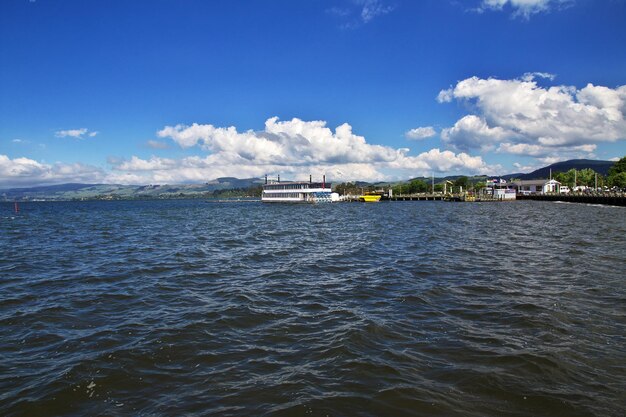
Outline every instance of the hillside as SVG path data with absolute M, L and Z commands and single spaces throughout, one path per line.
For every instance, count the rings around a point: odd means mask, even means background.
M 226 190 L 241 190 L 240 194 L 245 195 L 245 191 L 261 185 L 263 180 L 255 178 L 241 179 L 227 177 L 213 180 L 203 184 L 148 185 L 91 184 L 66 184 L 25 188 L 16 188 L 0 191 L 0 200 L 8 201 L 19 200 L 56 200 L 111 199 L 148 199 L 171 198 L 206 198 L 214 196 L 218 192 Z
M 580 170 L 589 168 L 602 175 L 607 175 L 609 169 L 615 162 L 610 161 L 579 159 L 565 161 L 558 162 L 526 174 L 514 174 L 516 179 L 517 178 L 524 180 L 539 179 L 547 179 L 550 175 L 550 169 L 553 173 L 560 172 L 566 172 L 572 169 Z

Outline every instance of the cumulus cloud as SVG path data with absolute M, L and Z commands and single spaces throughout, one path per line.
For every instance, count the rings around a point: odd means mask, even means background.
M 262 165 L 244 164 L 236 164 L 224 159 L 219 155 L 210 155 L 203 157 L 193 156 L 180 159 L 171 159 L 155 157 L 144 159 L 134 156 L 128 160 L 116 162 L 113 167 L 115 172 L 107 178 L 113 182 L 128 183 L 164 183 L 201 182 L 220 177 L 260 177 L 268 173 L 280 173 L 285 178 L 305 180 L 311 174 L 318 179 L 325 175 L 334 181 L 355 180 L 373 181 L 398 178 L 382 171 L 403 172 L 402 179 L 408 176 L 429 175 L 433 172 L 441 173 L 448 172 L 487 174 L 501 170 L 501 166 L 491 166 L 486 164 L 481 157 L 437 149 L 433 149 L 416 156 L 400 155 L 396 160 L 384 163 L 322 163 L 314 165 L 284 165 L 266 164 Z
M 405 135 L 406 138 L 412 140 L 419 140 L 428 138 L 437 135 L 435 130 L 431 125 L 426 127 L 420 127 L 412 129 L 406 132 Z
M 474 149 L 479 149 L 482 151 L 489 151 L 494 149 L 494 144 L 500 142 L 506 138 L 516 134 L 511 131 L 498 126 L 490 127 L 484 119 L 475 115 L 467 115 L 457 121 L 453 127 L 443 129 L 441 136 L 443 141 L 454 146 L 455 148 L 467 151 Z
M 219 155 L 209 155 L 204 157 L 192 156 L 180 159 L 173 159 L 154 157 L 143 159 L 134 156 L 128 160 L 118 162 L 113 166 L 114 172 L 108 179 L 124 183 L 167 183 L 204 182 L 211 179 L 222 177 L 237 177 L 241 178 L 256 177 L 261 177 L 265 174 L 273 174 L 280 173 L 285 178 L 307 180 L 310 174 L 317 178 L 321 178 L 323 174 L 334 180 L 348 179 L 378 180 L 385 177 L 374 166 L 367 164 L 352 163 L 342 164 L 327 164 L 312 166 L 282 165 L 250 165 L 240 165 L 224 159 Z
M 78 163 L 70 164 L 61 164 L 63 163 L 49 164 L 43 163 L 27 158 L 23 157 L 11 159 L 6 155 L 0 155 L 0 186 L 4 187 L 25 186 L 52 184 L 57 184 L 71 182 L 93 183 L 102 182 L 105 178 L 105 174 L 102 169 L 95 167 Z
M 545 156 L 550 150 L 545 147 L 540 145 L 521 143 L 514 144 L 506 142 L 508 143 L 502 143 L 497 149 L 497 153 L 506 153 L 510 154 L 532 156 L 536 157 Z M 560 150 L 560 154 L 570 154 L 574 157 L 579 154 L 592 154 L 596 149 L 598 145 L 592 144 L 575 146 Z
M 513 16 L 520 16 L 527 18 L 534 14 L 548 11 L 555 8 L 562 8 L 571 4 L 574 0 L 483 0 L 477 10 L 480 12 L 487 10 L 503 10 L 506 8 L 510 8 L 513 12 Z
M 442 151 L 438 148 L 434 148 L 417 156 L 410 156 L 402 155 L 395 161 L 388 165 L 393 168 L 415 170 L 419 172 L 423 175 L 433 172 L 443 173 L 448 172 L 460 172 L 476 174 L 489 174 L 501 170 L 502 167 L 498 165 L 492 166 L 486 164 L 480 156 L 472 156 L 463 152 L 456 154 L 454 152 L 447 150 Z
M 240 131 L 235 127 L 217 127 L 210 124 L 200 124 L 167 126 L 157 132 L 158 137 L 170 139 L 183 148 L 197 147 L 207 152 L 207 156 L 192 156 L 181 159 L 174 159 L 154 157 L 144 159 L 134 156 L 129 159 L 112 161 L 113 169 L 118 173 L 129 173 L 144 178 L 144 182 L 170 182 L 203 181 L 223 176 L 248 177 L 260 177 L 267 173 L 281 173 L 293 178 L 306 179 L 310 173 L 317 176 L 325 174 L 337 180 L 378 180 L 392 178 L 392 171 L 402 177 L 440 172 L 486 173 L 498 168 L 487 165 L 480 156 L 471 156 L 465 152 L 457 153 L 447 150 L 433 149 L 416 156 L 409 155 L 409 149 L 403 148 L 398 149 L 368 143 L 364 137 L 354 133 L 351 126 L 345 123 L 334 129 L 327 127 L 325 121 L 306 121 L 296 118 L 284 122 L 273 116 L 266 121 L 264 129 L 259 131 Z
M 581 89 L 569 86 L 542 87 L 537 84 L 536 77 L 551 79 L 551 74 L 526 74 L 520 79 L 503 80 L 493 78 L 485 79 L 472 77 L 459 82 L 454 87 L 440 92 L 436 100 L 443 103 L 455 100 L 468 104 L 475 114 L 466 115 L 457 121 L 453 126 L 442 130 L 442 141 L 453 149 L 468 151 L 473 149 L 494 150 L 503 153 L 541 157 L 554 155 L 591 156 L 599 142 L 613 142 L 626 139 L 626 86 L 612 88 L 590 84 Z
M 79 128 L 81 129 L 76 129 L 62 130 L 55 132 L 55 136 L 60 138 L 65 137 L 71 137 L 79 139 L 83 139 L 87 137 L 94 137 L 100 132 L 94 131 L 90 131 L 86 128 Z
M 152 157 L 109 158 L 110 171 L 80 164 L 48 164 L 25 158 L 10 159 L 6 156 L 0 156 L 0 186 L 47 184 L 70 182 L 90 182 L 130 184 L 202 182 L 221 177 L 261 177 L 265 174 L 277 174 L 290 179 L 308 179 L 310 173 L 316 178 L 326 175 L 330 181 L 361 180 L 369 181 L 399 179 L 435 173 L 487 174 L 499 171 L 501 167 L 488 165 L 480 156 L 473 156 L 465 152 L 456 153 L 450 150 L 432 149 L 417 155 L 411 155 L 409 149 L 370 144 L 364 137 L 353 132 L 352 127 L 347 122 L 331 130 L 324 121 L 306 121 L 296 118 L 284 121 L 272 116 L 261 131 L 240 131 L 235 127 L 218 127 L 208 124 L 166 126 L 156 133 L 161 139 L 173 141 L 184 149 L 196 148 L 192 153 L 205 153 L 182 158 Z
M 207 151 L 220 154 L 222 158 L 230 162 L 259 165 L 267 164 L 284 165 L 310 165 L 322 163 L 356 163 L 365 161 L 371 163 L 394 161 L 401 152 L 389 147 L 368 144 L 364 137 L 354 134 L 350 125 L 345 123 L 336 128 L 334 133 L 323 121 L 304 121 L 297 118 L 287 121 L 279 121 L 276 116 L 265 121 L 265 129 L 259 132 L 251 131 L 240 132 L 234 127 L 218 127 L 208 124 L 201 124 L 168 126 L 157 133 L 159 137 L 169 137 L 185 149 L 196 145 Z

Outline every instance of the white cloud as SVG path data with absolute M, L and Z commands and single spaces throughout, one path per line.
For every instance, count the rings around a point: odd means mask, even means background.
M 426 127 L 421 127 L 415 128 L 410 130 L 405 133 L 405 138 L 413 140 L 419 140 L 428 138 L 437 135 L 435 130 L 431 125 Z
M 175 168 L 177 168 L 175 160 L 164 158 L 153 157 L 148 160 L 144 160 L 132 155 L 131 160 L 121 160 L 116 163 L 116 169 L 123 171 L 144 171 L 165 170 Z
M 528 173 L 540 168 L 542 166 L 536 165 L 523 165 L 517 162 L 513 164 L 514 169 L 515 167 L 516 172 L 523 173 Z
M 546 165 L 550 165 L 558 162 L 563 161 L 563 158 L 556 156 L 545 156 L 547 157 L 538 158 L 538 159 L 544 166 Z
M 388 4 L 387 0 L 351 0 L 343 7 L 332 7 L 326 10 L 327 13 L 337 18 L 341 21 L 340 27 L 343 29 L 354 29 L 370 22 L 376 18 L 387 14 L 391 12 L 396 8 L 392 5 Z
M 524 74 L 521 78 L 521 80 L 525 81 L 530 82 L 537 78 L 543 78 L 552 81 L 556 78 L 556 75 L 554 74 L 543 72 L 529 72 Z
M 378 16 L 384 15 L 390 12 L 394 9 L 391 5 L 386 5 L 380 0 L 360 0 L 356 3 L 360 3 L 362 7 L 360 15 L 363 22 L 367 23 L 373 19 Z
M 60 138 L 65 137 L 71 137 L 79 139 L 82 139 L 86 137 L 94 137 L 100 132 L 94 131 L 90 131 L 86 128 L 79 128 L 81 129 L 76 129 L 62 130 L 55 132 L 55 136 Z
M 147 143 L 148 147 L 155 149 L 167 149 L 168 147 L 167 143 L 159 141 L 152 140 L 148 140 Z
M 454 98 L 453 93 L 453 89 L 452 87 L 450 88 L 445 90 L 441 90 L 438 95 L 436 100 L 440 103 L 446 103 L 451 102 Z
M 506 142 L 508 143 L 501 143 L 497 150 L 498 153 L 505 153 L 538 157 L 553 153 L 558 153 L 564 156 L 570 153 L 573 159 L 578 155 L 587 155 L 592 153 L 596 150 L 597 145 L 593 144 L 574 146 L 563 149 L 556 150 L 545 146 L 533 144 L 519 143 L 515 144 Z
M 280 165 L 268 164 L 260 165 L 232 163 L 218 155 L 209 155 L 205 157 L 194 156 L 181 159 L 170 159 L 154 157 L 143 159 L 133 156 L 130 160 L 118 162 L 113 166 L 115 173 L 108 177 L 109 181 L 124 183 L 166 183 L 201 182 L 220 177 L 260 177 L 268 173 L 273 174 L 280 173 L 285 178 L 307 180 L 310 174 L 317 178 L 326 175 L 328 179 L 333 181 L 356 180 L 375 181 L 421 175 L 429 175 L 433 172 L 480 173 L 488 174 L 501 170 L 500 166 L 489 166 L 479 157 L 474 157 L 464 153 L 455 154 L 454 152 L 433 149 L 416 156 L 400 155 L 396 160 L 385 163 L 322 163 L 314 165 Z M 382 171 L 403 173 L 399 177 Z
M 344 124 L 336 128 L 334 133 L 323 121 L 303 121 L 297 118 L 287 121 L 279 121 L 276 116 L 265 121 L 265 130 L 258 132 L 250 131 L 240 132 L 234 127 L 225 128 L 196 124 L 189 126 L 178 125 L 173 127 L 168 126 L 157 133 L 159 137 L 169 137 L 184 148 L 198 145 L 204 150 L 219 154 L 228 161 L 244 164 L 307 165 L 322 163 L 357 163 L 365 161 L 369 163 L 392 161 L 398 157 L 399 151 L 389 147 L 367 144 L 364 137 L 353 134 L 351 126 Z
M 520 16 L 527 18 L 534 14 L 548 11 L 554 8 L 562 8 L 571 4 L 574 0 L 482 0 L 481 4 L 477 10 L 480 12 L 487 10 L 502 10 L 509 6 L 513 11 L 513 16 Z
M 520 143 L 516 144 L 508 143 L 502 143 L 496 150 L 497 153 L 506 153 L 516 155 L 536 157 L 539 160 L 562 161 L 572 159 L 592 159 L 596 157 L 595 152 L 597 145 L 593 144 L 559 148 L 548 147 L 540 145 Z
M 443 129 L 441 136 L 444 143 L 449 144 L 458 149 L 466 151 L 473 149 L 479 149 L 483 151 L 493 150 L 495 144 L 507 138 L 517 135 L 513 132 L 498 126 L 494 127 L 490 127 L 484 119 L 475 115 L 467 115 L 457 121 L 453 127 Z
M 502 153 L 506 153 L 518 155 L 535 156 L 540 156 L 545 155 L 546 151 L 545 147 L 538 145 L 529 144 L 523 143 L 519 143 L 515 144 L 506 142 L 508 143 L 503 143 L 498 147 L 497 152 Z
M 492 173 L 501 169 L 501 166 L 490 166 L 486 164 L 480 156 L 472 156 L 462 152 L 457 154 L 448 150 L 441 151 L 440 149 L 436 148 L 422 153 L 415 157 L 411 156 L 402 155 L 395 161 L 389 164 L 391 167 L 401 169 L 411 169 L 419 171 L 423 175 L 434 171 L 441 173 L 454 172 L 461 173 L 484 174 Z
M 52 164 L 47 164 L 23 157 L 11 159 L 8 156 L 0 154 L 0 186 L 4 187 L 27 186 L 73 182 L 91 183 L 104 181 L 105 174 L 102 169 L 78 163 L 72 164 L 64 164 L 60 163 Z
M 367 143 L 364 137 L 353 133 L 351 125 L 344 123 L 333 130 L 327 127 L 325 121 L 305 121 L 296 118 L 281 122 L 274 116 L 266 121 L 262 131 L 239 131 L 234 127 L 218 127 L 208 124 L 200 124 L 168 126 L 157 132 L 158 137 L 171 139 L 183 148 L 198 147 L 207 152 L 205 157 L 194 156 L 181 159 L 173 159 L 153 157 L 145 160 L 134 156 L 128 160 L 111 161 L 116 172 L 129 173 L 144 178 L 144 182 L 167 182 L 204 181 L 222 176 L 249 177 L 260 177 L 267 173 L 281 173 L 294 178 L 308 178 L 309 173 L 320 177 L 324 173 L 336 180 L 382 180 L 396 174 L 403 178 L 437 172 L 483 173 L 492 170 L 479 156 L 434 149 L 416 156 L 408 155 L 409 150 L 404 148 L 399 149 Z
M 239 131 L 234 127 L 218 127 L 208 124 L 166 126 L 157 133 L 159 137 L 171 139 L 183 148 L 198 147 L 207 154 L 175 158 L 149 157 L 109 158 L 110 172 L 82 164 L 47 164 L 24 158 L 10 159 L 4 155 L 0 160 L 0 186 L 47 184 L 67 182 L 90 182 L 132 184 L 202 182 L 221 177 L 261 177 L 265 174 L 278 175 L 291 179 L 308 179 L 310 173 L 317 179 L 326 174 L 329 181 L 402 179 L 433 173 L 492 173 L 500 170 L 499 166 L 488 166 L 480 156 L 472 156 L 464 152 L 455 153 L 449 150 L 432 149 L 415 156 L 408 149 L 369 144 L 363 136 L 355 134 L 349 124 L 345 123 L 332 130 L 322 121 L 305 121 L 295 118 L 283 122 L 274 117 L 267 120 L 262 131 Z
M 544 157 L 559 154 L 590 156 L 599 142 L 613 142 L 626 139 L 626 86 L 612 88 L 590 84 L 581 89 L 565 86 L 540 87 L 535 80 L 536 74 L 526 74 L 521 79 L 503 80 L 493 78 L 483 79 L 472 77 L 459 82 L 454 87 L 439 92 L 438 102 L 448 102 L 455 99 L 469 104 L 476 114 L 466 115 L 456 122 L 454 126 L 442 130 L 442 140 L 453 148 L 465 151 L 473 149 L 490 150 L 497 148 L 498 152 Z M 539 74 L 544 78 L 551 79 L 550 74 Z
M 349 8 L 345 8 L 334 6 L 335 7 L 328 8 L 326 11 L 327 13 L 337 17 L 345 17 L 349 16 L 352 12 Z
M 145 160 L 134 156 L 129 160 L 119 162 L 113 166 L 114 172 L 108 179 L 123 183 L 167 183 L 202 182 L 221 177 L 237 177 L 241 178 L 260 177 L 266 174 L 275 174 L 280 173 L 284 178 L 295 179 L 308 179 L 310 174 L 319 179 L 323 174 L 334 181 L 341 179 L 379 180 L 385 178 L 373 165 L 363 163 L 327 164 L 312 166 L 278 165 L 255 165 L 249 164 L 241 165 L 228 160 L 224 160 L 218 155 L 209 155 L 204 157 L 192 156 L 180 159 L 172 159 L 153 157 Z

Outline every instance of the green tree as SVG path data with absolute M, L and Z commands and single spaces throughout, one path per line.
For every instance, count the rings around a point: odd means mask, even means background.
M 409 187 L 410 193 L 420 193 L 425 192 L 428 190 L 429 186 L 424 181 L 415 179 L 417 180 L 413 180 L 409 183 Z
M 609 176 L 607 182 L 610 187 L 616 186 L 620 188 L 626 188 L 626 171 L 623 171 Z
M 607 182 L 610 187 L 616 186 L 622 188 L 626 188 L 626 156 L 618 160 L 610 169 L 609 168 Z
M 576 175 L 576 170 L 574 169 L 570 169 L 570 170 L 564 173 L 563 172 L 559 172 L 553 173 L 553 178 L 561 183 L 561 185 L 566 185 L 570 187 L 574 187 L 574 179 Z
M 392 188 L 394 195 L 405 194 L 405 185 L 403 184 L 397 184 L 392 187 Z
M 430 186 L 425 182 L 419 179 L 415 179 L 407 183 L 397 184 L 391 188 L 395 194 L 411 194 L 427 192 L 430 190 Z
M 337 184 L 333 187 L 335 192 L 336 192 L 342 195 L 346 195 L 350 194 L 355 195 L 361 194 L 362 190 L 356 184 L 351 182 L 346 182 L 348 183 L 343 183 Z
M 593 187 L 595 183 L 595 178 L 596 172 L 590 168 L 586 168 L 579 171 L 577 171 L 577 184 L 580 185 L 588 186 Z
M 486 183 L 483 181 L 479 181 L 481 182 L 478 182 L 473 185 L 473 189 L 477 192 L 483 188 L 487 187 L 486 186 Z
M 464 176 L 462 176 L 457 179 L 457 180 L 454 181 L 454 186 L 457 187 L 462 187 L 465 189 L 469 188 L 468 187 L 468 177 Z
M 608 173 L 609 177 L 624 172 L 626 172 L 626 156 L 625 156 L 621 158 L 621 159 L 614 163 L 614 165 L 610 167 Z

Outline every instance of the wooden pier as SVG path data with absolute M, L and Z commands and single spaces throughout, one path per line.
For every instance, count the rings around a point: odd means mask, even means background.
M 386 195 L 382 195 L 381 201 L 441 201 L 445 200 L 445 195 L 438 193 L 434 194 L 422 194 L 400 195 L 396 195 L 389 197 Z M 359 196 L 355 195 L 350 195 L 342 197 L 341 201 L 350 202 L 359 202 Z
M 597 204 L 619 206 L 626 206 L 626 194 L 569 194 L 553 194 L 517 195 L 515 200 L 503 200 L 491 198 L 484 196 L 475 198 L 470 200 L 463 194 L 449 194 L 445 195 L 438 193 L 426 193 L 424 194 L 400 195 L 395 195 L 391 197 L 384 196 L 381 201 L 438 201 L 477 202 L 494 202 L 523 200 L 556 201 L 591 204 Z M 358 196 L 350 196 L 341 201 L 358 201 Z
M 517 195 L 517 200 L 528 200 L 551 201 L 558 201 L 575 203 L 594 204 L 598 204 L 618 206 L 626 206 L 626 194 L 620 194 L 562 194 L 558 195 L 554 194 L 539 194 L 535 195 Z
M 401 195 L 393 196 L 389 198 L 386 198 L 386 200 L 393 201 L 436 201 L 434 200 L 440 201 L 445 199 L 445 196 L 442 194 L 414 194 L 412 195 Z
M 444 195 L 443 193 L 418 193 L 420 194 L 400 195 L 395 195 L 389 198 L 387 195 L 383 195 L 380 201 L 442 201 L 465 202 L 484 202 L 488 201 L 490 202 L 503 201 L 503 200 L 485 197 L 480 198 L 473 196 L 468 196 L 464 193 L 453 193 L 455 194 L 448 193 Z M 351 195 L 343 197 L 341 201 L 352 202 L 358 202 L 360 197 Z

